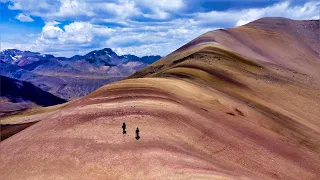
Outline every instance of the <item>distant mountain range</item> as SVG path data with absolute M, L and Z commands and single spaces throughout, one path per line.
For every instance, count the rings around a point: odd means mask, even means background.
M 51 93 L 63 99 L 69 100 L 81 97 L 104 85 L 121 79 L 128 76 L 161 58 L 161 56 L 150 56 L 138 57 L 134 55 L 125 55 L 119 56 L 109 48 L 102 49 L 93 51 L 85 55 L 76 55 L 70 58 L 62 57 L 56 57 L 52 55 L 37 53 L 39 52 L 22 51 L 15 49 L 4 50 L 0 52 L 0 75 L 15 79 L 29 82 L 39 87 L 43 90 Z

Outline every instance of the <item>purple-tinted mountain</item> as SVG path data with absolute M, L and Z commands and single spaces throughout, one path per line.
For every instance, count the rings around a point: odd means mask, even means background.
M 0 52 L 0 75 L 20 80 L 29 82 L 41 88 L 42 90 L 47 91 L 63 99 L 69 100 L 81 97 L 89 93 L 106 84 L 119 80 L 132 74 L 161 58 L 160 56 L 150 56 L 138 57 L 134 55 L 125 55 L 119 56 L 109 48 L 104 48 L 104 49 L 92 51 L 85 55 L 76 55 L 70 58 L 62 57 L 56 57 L 52 55 L 37 53 L 38 52 L 22 51 L 15 49 L 10 49 Z
M 0 94 L 0 115 L 3 114 L 28 108 L 35 105 L 44 106 L 50 106 L 60 104 L 67 102 L 67 101 L 41 89 L 28 82 L 18 80 L 10 78 L 4 76 L 0 76 L 1 93 Z

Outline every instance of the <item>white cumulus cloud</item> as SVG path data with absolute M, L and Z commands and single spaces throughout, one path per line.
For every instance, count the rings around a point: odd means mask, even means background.
M 205 32 L 219 28 L 239 26 L 263 17 L 283 17 L 297 20 L 310 19 L 319 19 L 319 12 L 320 2 L 316 1 L 311 1 L 294 5 L 288 1 L 284 1 L 265 7 L 259 8 L 232 9 L 224 11 L 213 11 L 205 12 L 200 10 L 187 13 L 182 10 L 188 8 L 186 2 L 182 0 L 71 0 L 10 0 L 9 9 L 21 11 L 21 15 L 30 15 L 33 17 L 40 17 L 46 22 L 40 33 L 36 31 L 35 42 L 31 42 L 26 46 L 22 43 L 16 42 L 18 47 L 24 49 L 30 48 L 42 52 L 62 56 L 73 55 L 79 53 L 83 54 L 95 49 L 110 47 L 120 54 L 135 54 L 139 56 L 157 54 L 164 56 Z M 8 46 L 12 44 L 6 42 Z
M 291 6 L 288 0 L 283 2 L 279 3 L 263 8 L 252 8 L 239 10 L 217 11 L 212 11 L 204 13 L 196 13 L 195 18 L 195 23 L 205 25 L 217 24 L 221 24 L 226 23 L 232 26 L 238 26 L 243 25 L 260 18 L 265 17 L 283 17 L 292 19 L 296 20 L 300 20 L 319 19 L 319 14 L 320 2 L 315 1 L 311 1 L 306 3 L 302 5 L 295 6 Z
M 33 22 L 34 21 L 31 17 L 24 14 L 23 13 L 19 13 L 19 14 L 15 16 L 15 18 L 22 22 Z

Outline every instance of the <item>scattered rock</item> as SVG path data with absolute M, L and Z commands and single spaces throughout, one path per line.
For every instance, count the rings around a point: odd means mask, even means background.
M 235 109 L 235 110 L 239 115 L 244 116 L 243 112 L 236 108 Z
M 235 114 L 230 112 L 227 112 L 228 115 L 235 116 Z

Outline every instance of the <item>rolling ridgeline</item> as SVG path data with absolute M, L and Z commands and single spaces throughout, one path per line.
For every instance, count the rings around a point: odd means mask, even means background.
M 137 179 L 197 179 L 294 180 L 314 180 L 320 178 L 320 63 L 319 20 L 305 21 L 298 21 L 282 18 L 263 18 L 240 27 L 221 29 L 206 33 L 193 40 L 167 56 L 146 67 L 123 80 L 102 87 L 84 97 L 59 105 L 22 113 L 14 117 L 2 119 L 2 123 L 14 125 L 37 122 L 30 127 L 8 138 L 0 143 L 1 154 L 0 159 L 0 174 L 3 179 L 115 179 L 131 180 Z M 139 142 L 134 137 L 135 127 L 139 127 Z M 122 134 L 121 125 L 126 122 L 126 134 Z

